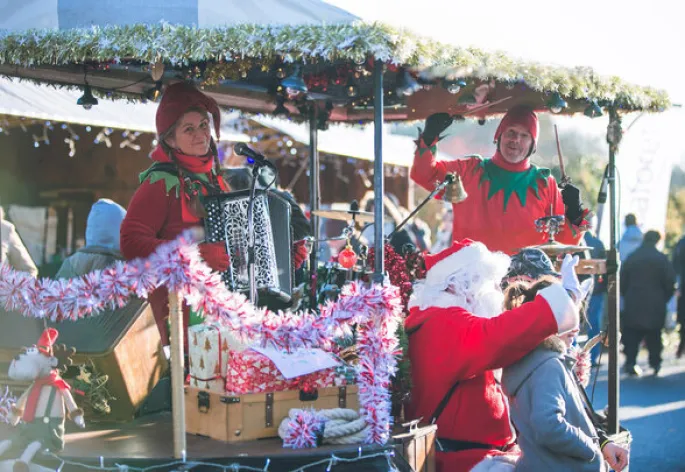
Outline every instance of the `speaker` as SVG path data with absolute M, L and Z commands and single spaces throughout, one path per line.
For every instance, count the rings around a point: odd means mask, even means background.
M 134 417 L 138 409 L 169 367 L 162 350 L 160 336 L 150 306 L 144 301 L 136 299 L 121 309 L 104 311 L 99 315 L 75 321 L 64 321 L 60 323 L 47 323 L 59 331 L 57 343 L 76 348 L 74 363 L 79 364 L 92 361 L 99 373 L 108 375 L 107 389 L 116 398 L 110 401 L 111 411 L 108 415 L 92 419 L 111 421 L 127 421 Z M 22 317 L 19 313 L 5 312 L 0 309 L 3 328 L 0 332 L 0 385 L 9 385 L 12 390 L 20 394 L 29 384 L 11 381 L 7 376 L 10 361 L 25 346 L 30 346 L 36 343 L 44 329 L 43 320 Z M 75 400 L 79 403 L 79 396 L 75 394 Z

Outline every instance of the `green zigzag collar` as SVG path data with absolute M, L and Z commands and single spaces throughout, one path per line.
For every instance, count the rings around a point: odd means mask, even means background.
M 149 168 L 140 174 L 139 179 L 141 184 L 148 179 L 151 185 L 161 180 L 164 181 L 167 195 L 169 194 L 172 189 L 176 188 L 176 196 L 179 197 L 180 183 L 177 171 L 173 172 L 168 168 L 155 163 Z M 187 176 L 191 178 L 191 180 L 199 180 L 206 183 L 210 183 L 206 174 L 200 174 L 186 173 Z
M 528 191 L 531 187 L 539 199 L 538 186 L 538 181 L 542 180 L 545 186 L 547 182 L 547 178 L 551 175 L 551 171 L 546 168 L 539 168 L 533 165 L 526 171 L 517 172 L 509 171 L 498 166 L 490 159 L 485 159 L 480 162 L 479 167 L 482 171 L 479 186 L 486 181 L 490 182 L 489 192 L 487 198 L 489 200 L 501 190 L 504 192 L 504 211 L 513 192 L 518 196 L 522 206 L 526 206 L 526 199 Z

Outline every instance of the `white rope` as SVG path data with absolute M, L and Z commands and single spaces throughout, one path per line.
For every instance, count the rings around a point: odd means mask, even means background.
M 364 419 L 360 417 L 358 412 L 350 409 L 336 408 L 332 409 L 316 410 L 318 414 L 326 419 L 323 435 L 323 444 L 353 444 L 362 443 L 366 437 L 369 427 Z M 279 436 L 283 439 L 287 436 L 289 423 L 296 415 L 297 409 L 290 409 L 289 416 L 284 419 L 279 426 L 278 431 Z

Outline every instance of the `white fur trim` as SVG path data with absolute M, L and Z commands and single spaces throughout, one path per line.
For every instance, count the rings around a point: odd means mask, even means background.
M 515 465 L 519 457 L 518 455 L 502 455 L 500 456 L 487 456 L 472 468 L 470 472 L 513 472 L 515 469 Z
M 579 324 L 579 315 L 578 310 L 575 304 L 564 288 L 559 284 L 554 284 L 539 291 L 539 295 L 545 299 L 550 307 L 553 313 L 557 323 L 559 333 L 563 333 L 570 330 L 577 328 Z
M 425 286 L 421 286 L 411 297 L 407 308 L 418 307 L 421 309 L 425 309 L 429 307 L 450 308 L 460 306 L 461 298 L 448 292 L 442 291 L 437 292 L 425 289 Z
M 452 274 L 461 267 L 467 267 L 472 264 L 475 264 L 481 261 L 483 257 L 486 257 L 489 253 L 485 245 L 479 242 L 474 242 L 438 262 L 426 273 L 426 285 L 440 285 Z

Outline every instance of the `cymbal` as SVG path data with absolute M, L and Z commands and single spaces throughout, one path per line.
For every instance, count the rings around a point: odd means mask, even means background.
M 349 221 L 353 219 L 356 221 L 364 223 L 374 223 L 374 214 L 370 212 L 347 210 L 316 210 L 311 213 L 324 218 L 345 221 Z
M 588 246 L 576 245 L 569 245 L 555 242 L 545 244 L 536 246 L 529 246 L 532 248 L 536 248 L 541 250 L 551 257 L 556 256 L 563 254 L 572 254 L 577 252 L 581 252 L 587 250 L 591 250 L 592 248 Z

